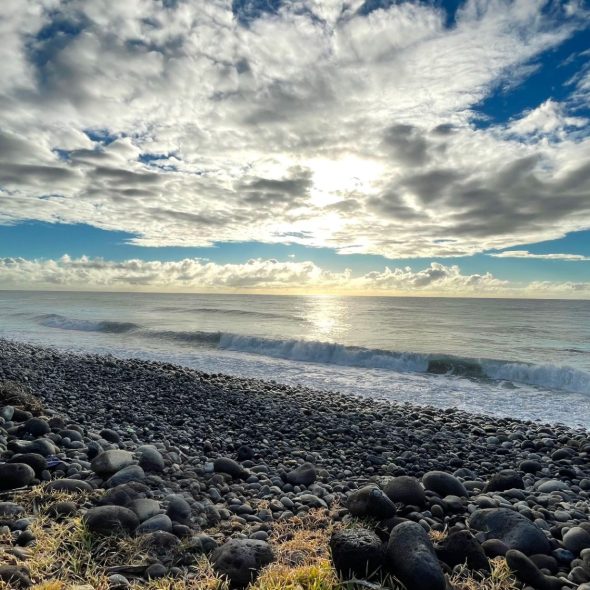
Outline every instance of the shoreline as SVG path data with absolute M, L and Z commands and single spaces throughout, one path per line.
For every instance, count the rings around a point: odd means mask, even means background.
M 590 544 L 590 480 L 590 435 L 586 429 L 467 413 L 453 408 L 444 410 L 293 387 L 267 381 L 206 373 L 169 363 L 80 354 L 0 339 L 0 383 L 6 379 L 25 385 L 40 399 L 48 427 L 40 436 L 9 416 L 8 446 L 3 446 L 2 461 L 21 457 L 31 443 L 57 446 L 47 455 L 61 457 L 61 467 L 41 470 L 32 481 L 81 481 L 91 496 L 75 507 L 88 527 L 87 515 L 96 508 L 114 506 L 108 502 L 96 506 L 95 491 L 107 496 L 120 485 L 145 487 L 138 496 L 157 502 L 155 530 L 182 539 L 199 539 L 199 556 L 208 554 L 203 545 L 220 546 L 210 557 L 218 570 L 230 576 L 216 561 L 228 543 L 258 541 L 282 555 L 275 532 L 294 522 L 306 522 L 316 510 L 323 513 L 321 559 L 338 567 L 337 553 L 352 523 L 360 521 L 362 534 L 390 544 L 402 523 L 409 531 L 414 525 L 430 535 L 426 548 L 436 558 L 427 567 L 449 579 L 459 575 L 445 545 L 454 534 L 469 533 L 481 558 L 504 557 L 523 582 L 518 560 L 508 550 L 547 557 L 541 576 L 560 578 L 566 587 L 590 572 L 582 553 Z M 537 541 L 533 553 L 520 543 L 512 547 L 510 535 L 489 536 L 490 523 L 479 525 L 473 515 L 487 511 L 510 510 L 535 528 L 526 534 Z M 163 576 L 190 577 L 191 565 L 165 561 L 161 556 L 140 571 L 145 579 L 147 568 L 157 561 Z M 111 452 L 127 461 L 101 469 L 94 464 L 96 457 Z M 570 532 L 586 539 L 576 552 L 566 538 Z M 394 560 L 381 565 L 403 579 L 404 573 Z M 520 521 L 506 526 L 510 529 L 526 526 Z M 254 567 L 264 576 L 267 563 Z M 507 588 L 523 587 L 514 579 Z M 380 556 L 385 549 L 380 545 L 375 550 Z M 133 527 L 135 537 L 143 524 Z M 374 505 L 375 493 L 382 500 Z

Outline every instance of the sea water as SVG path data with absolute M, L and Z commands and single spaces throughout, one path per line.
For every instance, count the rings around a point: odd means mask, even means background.
M 0 337 L 72 350 L 170 361 L 208 372 L 258 378 L 369 397 L 440 407 L 456 407 L 473 412 L 590 427 L 590 301 L 488 299 L 176 294 L 26 292 L 0 291 Z

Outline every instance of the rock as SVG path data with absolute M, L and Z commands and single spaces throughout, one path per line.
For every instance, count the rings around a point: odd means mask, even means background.
M 132 482 L 139 482 L 145 479 L 145 471 L 138 465 L 130 465 L 118 471 L 106 481 L 107 487 L 113 487 Z
M 466 497 L 468 494 L 464 486 L 457 478 L 450 474 L 440 471 L 431 471 L 423 475 L 422 482 L 426 490 L 433 491 L 441 497 L 444 497 L 448 495 L 453 495 L 461 497 Z
M 232 539 L 216 549 L 213 554 L 211 559 L 213 567 L 218 573 L 228 578 L 233 586 L 244 587 L 254 580 L 261 569 L 272 562 L 274 558 L 270 545 L 264 541 L 245 539 Z
M 49 506 L 47 510 L 48 515 L 59 520 L 60 518 L 74 515 L 77 511 L 77 507 L 74 502 L 66 501 L 59 501 L 61 502 L 56 502 Z
M 384 492 L 374 485 L 369 485 L 353 492 L 348 498 L 347 504 L 350 512 L 353 516 L 375 518 L 379 520 L 383 520 L 395 516 L 396 512 L 395 504 L 386 496 Z
M 527 584 L 531 585 L 537 590 L 562 590 L 563 582 L 556 578 L 543 574 L 531 560 L 520 551 L 512 549 L 506 553 L 506 560 L 509 567 L 516 575 L 518 579 Z
M 183 497 L 179 495 L 172 495 L 167 498 L 168 502 L 166 513 L 172 521 L 182 524 L 190 524 L 192 515 L 192 511 L 191 507 Z
M 99 434 L 102 438 L 108 442 L 112 443 L 117 444 L 120 442 L 120 438 L 119 434 L 115 431 L 111 429 L 102 429 Z
M 159 502 L 155 500 L 146 498 L 139 498 L 128 503 L 127 507 L 133 511 L 137 515 L 140 522 L 143 522 L 148 519 L 161 513 L 161 507 Z
M 449 567 L 453 568 L 454 566 L 466 563 L 469 569 L 474 570 L 489 572 L 490 568 L 489 562 L 481 545 L 470 532 L 464 530 L 450 533 L 447 537 L 440 545 L 436 547 L 436 552 L 440 560 L 444 561 Z
M 546 554 L 550 552 L 550 545 L 543 531 L 521 514 L 506 508 L 490 508 L 477 510 L 472 514 L 469 520 L 470 527 L 483 533 L 487 539 L 498 539 L 511 549 L 516 549 L 528 555 L 539 553 Z
M 295 485 L 303 485 L 308 486 L 315 482 L 317 475 L 315 466 L 310 463 L 306 462 L 295 469 L 287 473 L 286 478 L 288 483 Z
M 516 471 L 506 469 L 508 470 L 503 470 L 493 476 L 488 482 L 482 491 L 485 493 L 496 491 L 503 491 L 513 489 L 524 489 L 524 482 L 521 476 Z
M 383 486 L 383 490 L 388 497 L 394 502 L 421 507 L 425 506 L 426 502 L 426 497 L 424 489 L 420 483 L 416 478 L 408 476 L 399 476 L 389 479 Z
M 254 458 L 255 454 L 252 448 L 246 445 L 241 445 L 237 451 L 237 460 L 241 462 L 241 461 L 250 460 Z
M 72 492 L 90 492 L 94 489 L 87 481 L 72 479 L 60 479 L 49 482 L 45 488 L 47 492 L 61 491 Z
M 37 477 L 39 477 L 43 471 L 47 469 L 47 462 L 44 456 L 37 453 L 25 453 L 23 454 L 19 454 L 11 458 L 8 462 L 11 463 L 21 463 L 29 465 L 34 471 Z
M 590 532 L 580 527 L 573 527 L 566 532 L 563 536 L 563 545 L 577 557 L 583 549 L 590 548 Z
M 47 434 L 51 431 L 49 424 L 44 420 L 40 418 L 33 417 L 26 421 L 24 425 L 24 430 L 33 436 L 38 437 L 43 436 Z
M 145 578 L 149 580 L 152 579 L 157 579 L 162 578 L 166 576 L 168 571 L 164 565 L 160 563 L 154 563 L 147 567 L 145 574 Z
M 88 510 L 84 516 L 83 520 L 88 530 L 94 533 L 108 535 L 112 534 L 133 533 L 139 525 L 139 521 L 135 513 L 127 508 L 120 506 L 99 506 Z
M 139 482 L 131 482 L 129 483 L 119 485 L 108 490 L 98 503 L 103 505 L 110 504 L 126 506 L 132 501 L 141 497 L 141 494 L 149 489 Z
M 172 532 L 172 521 L 167 515 L 163 514 L 158 514 L 146 520 L 140 524 L 136 531 L 138 535 L 139 534 L 151 533 L 157 531 Z
M 9 463 L 0 465 L 0 491 L 10 490 L 20 488 L 29 485 L 35 478 L 35 472 L 29 465 L 22 463 Z
M 535 460 L 528 459 L 523 461 L 519 465 L 519 469 L 525 473 L 535 474 L 542 470 L 542 464 Z
M 408 521 L 400 524 L 393 528 L 386 548 L 385 559 L 386 565 L 401 582 L 408 588 L 412 590 L 446 590 L 446 580 L 428 535 L 420 524 Z
M 139 459 L 139 466 L 148 472 L 160 472 L 164 471 L 165 463 L 161 453 L 154 447 L 150 445 L 143 445 L 138 447 L 136 452 Z
M 214 471 L 220 473 L 225 473 L 229 475 L 235 479 L 245 479 L 249 476 L 249 472 L 245 469 L 238 463 L 232 459 L 225 457 L 215 459 L 214 464 Z
M 146 534 L 142 536 L 142 546 L 152 558 L 158 559 L 162 563 L 169 565 L 176 559 L 181 542 L 176 536 L 168 532 L 159 530 Z
M 119 574 L 114 574 L 109 576 L 108 580 L 109 584 L 109 590 L 127 590 L 130 586 L 129 581 L 123 575 Z
M 545 493 L 550 493 L 558 491 L 565 491 L 569 490 L 569 486 L 565 482 L 557 480 L 547 480 L 549 481 L 540 482 L 537 484 L 535 484 L 535 488 L 540 492 Z
M 13 502 L 0 502 L 0 518 L 10 517 L 14 517 L 22 514 L 26 511 L 23 507 Z
M 18 589 L 29 588 L 32 584 L 30 579 L 28 570 L 10 565 L 2 565 L 0 568 L 0 581 L 5 582 L 11 588 Z
M 109 476 L 118 472 L 126 467 L 134 464 L 134 460 L 131 452 L 116 449 L 105 451 L 94 458 L 91 463 L 91 469 L 100 476 Z
M 330 546 L 333 563 L 338 573 L 346 579 L 353 577 L 364 579 L 369 579 L 382 568 L 384 555 L 383 545 L 379 537 L 370 530 L 359 528 L 339 530 L 333 534 L 330 541 Z

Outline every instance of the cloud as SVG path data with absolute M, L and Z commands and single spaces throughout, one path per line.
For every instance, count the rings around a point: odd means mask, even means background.
M 324 269 L 310 261 L 280 261 L 273 259 L 252 259 L 244 263 L 220 264 L 196 258 L 173 261 L 148 261 L 136 259 L 117 261 L 86 257 L 74 258 L 66 255 L 60 258 L 47 260 L 16 258 L 0 258 L 0 283 L 7 288 L 106 290 L 141 291 L 165 291 L 292 292 L 322 292 L 346 294 L 365 293 L 387 295 L 405 294 L 424 295 L 505 296 L 527 297 L 560 296 L 583 297 L 590 296 L 590 283 L 555 283 L 551 282 L 513 283 L 495 277 L 490 273 L 464 275 L 458 265 L 449 266 L 434 262 L 417 271 L 409 267 L 378 270 L 355 276 L 350 270 L 335 272 Z
M 497 253 L 488 254 L 490 256 L 500 258 L 519 258 L 534 259 L 549 260 L 572 261 L 590 261 L 590 257 L 582 255 L 558 253 L 542 254 L 535 254 L 525 250 L 510 250 Z
M 85 224 L 136 234 L 135 244 L 150 246 L 203 246 L 230 241 L 287 242 L 396 257 L 460 256 L 554 238 L 590 226 L 590 141 L 582 119 L 569 112 L 570 103 L 548 101 L 507 124 L 476 127 L 478 104 L 518 72 L 530 71 L 531 63 L 587 25 L 587 14 L 581 6 L 546 11 L 542 1 L 466 0 L 449 27 L 445 11 L 429 3 L 302 0 L 266 3 L 213 0 L 46 0 L 9 0 L 3 4 L 0 95 L 0 224 L 30 220 Z M 571 89 L 582 98 L 587 79 L 582 76 Z

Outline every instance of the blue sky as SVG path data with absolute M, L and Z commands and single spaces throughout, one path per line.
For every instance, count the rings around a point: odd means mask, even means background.
M 590 297 L 590 17 L 588 3 L 504 0 L 444 2 L 234 0 L 232 4 L 154 0 L 147 12 L 134 0 L 126 5 L 58 2 L 49 11 L 30 0 L 7 9 L 8 31 L 0 51 L 6 70 L 0 88 L 0 288 L 99 288 L 205 290 L 249 289 L 477 295 Z

